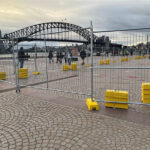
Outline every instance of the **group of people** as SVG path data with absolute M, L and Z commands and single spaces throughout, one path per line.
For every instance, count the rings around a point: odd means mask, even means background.
M 64 57 L 65 63 L 69 63 L 67 64 L 71 65 L 72 59 L 72 54 L 69 50 L 68 52 L 65 52 L 64 54 L 61 52 L 57 52 L 56 57 L 56 63 L 62 63 Z M 23 48 L 22 46 L 18 52 L 18 59 L 20 64 L 20 68 L 23 68 L 24 62 L 24 61 L 26 58 L 26 56 Z M 86 53 L 83 49 L 80 53 L 80 56 L 82 60 L 82 65 L 86 64 L 85 63 L 84 61 L 86 57 Z M 49 60 L 49 64 L 50 63 L 54 62 L 53 57 L 53 52 L 51 51 L 50 50 L 48 56 Z
M 65 63 L 69 63 L 67 64 L 71 65 L 72 59 L 72 54 L 69 50 L 68 52 L 65 52 L 64 54 L 61 52 L 57 52 L 56 57 L 56 63 L 62 63 L 64 57 Z M 80 53 L 80 56 L 82 60 L 82 65 L 86 64 L 85 63 L 84 61 L 86 57 L 86 53 L 83 49 Z M 53 59 L 53 52 L 51 51 L 49 51 L 49 56 L 48 54 L 49 62 L 50 63 L 54 62 Z
M 70 52 L 65 52 L 64 54 L 61 52 L 57 52 L 56 57 L 56 63 L 62 63 L 64 57 L 65 63 L 68 63 L 70 66 L 72 58 L 72 53 Z M 49 51 L 49 56 L 48 54 L 49 62 L 50 63 L 54 62 L 53 59 L 53 52 L 51 51 Z

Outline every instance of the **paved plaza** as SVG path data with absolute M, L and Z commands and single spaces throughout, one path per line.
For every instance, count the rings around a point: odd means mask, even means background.
M 7 62 L 1 61 L 0 64 L 1 69 L 5 65 L 5 70 L 8 74 L 6 82 L 0 81 L 0 150 L 62 150 L 60 149 L 69 150 L 83 150 L 81 149 L 90 150 L 149 150 L 150 146 L 150 107 L 141 105 L 130 105 L 128 110 L 105 108 L 103 103 L 99 103 L 100 109 L 99 111 L 88 111 L 85 102 L 88 94 L 90 94 L 90 68 L 82 67 L 79 62 L 78 67 L 79 65 L 78 71 L 62 72 L 62 66 L 58 64 L 48 65 L 49 68 L 48 73 L 49 82 L 48 84 L 49 90 L 44 90 L 47 85 L 45 82 L 46 76 L 44 66 L 44 61 L 40 60 L 38 66 L 41 75 L 35 77 L 31 74 L 34 67 L 32 59 L 25 63 L 25 67 L 29 68 L 29 78 L 20 80 L 20 84 L 33 86 L 32 88 L 22 87 L 20 93 L 15 93 L 15 85 L 7 83 L 13 81 L 15 84 L 15 77 L 13 73 L 13 66 L 10 67 L 11 60 Z M 94 94 L 99 99 L 104 99 L 104 92 L 107 88 L 114 89 L 112 88 L 127 90 L 132 94 L 128 96 L 130 101 L 140 102 L 141 82 L 150 82 L 149 70 L 130 71 L 126 70 L 122 71 L 112 71 L 104 69 L 102 70 L 96 69 L 94 72 Z M 149 59 L 135 60 L 128 62 L 121 63 L 119 57 L 114 57 L 116 63 L 107 66 L 133 66 L 137 67 L 149 65 Z M 57 91 L 52 91 L 49 89 L 55 89 L 67 91 L 81 92 L 84 93 L 83 95 Z M 94 61 L 96 67 L 98 64 L 100 59 L 105 59 L 101 57 L 95 57 Z

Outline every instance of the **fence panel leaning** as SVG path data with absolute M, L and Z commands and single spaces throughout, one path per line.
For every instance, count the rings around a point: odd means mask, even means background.
M 93 85 L 94 96 L 97 102 L 105 102 L 105 106 L 108 107 L 121 108 L 128 109 L 128 104 L 150 105 L 150 59 L 150 44 L 149 40 L 150 34 L 150 29 L 131 29 L 127 30 L 103 31 L 97 31 L 93 33 L 99 38 L 94 46 L 95 53 L 101 56 L 95 56 L 93 69 L 94 69 L 93 75 L 94 77 Z

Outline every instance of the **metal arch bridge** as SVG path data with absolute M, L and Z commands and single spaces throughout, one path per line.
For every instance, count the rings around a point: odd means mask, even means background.
M 54 41 L 69 42 L 86 43 L 90 43 L 91 36 L 91 32 L 87 29 L 89 28 L 83 28 L 77 25 L 72 24 L 63 22 L 47 22 L 49 23 L 44 23 L 38 24 L 21 29 L 14 32 L 10 33 L 4 35 L 4 40 L 8 41 L 12 41 L 13 40 L 19 42 L 17 43 L 24 41 L 45 41 L 43 40 L 50 41 Z M 93 34 L 93 42 L 97 42 L 95 41 L 99 38 L 97 36 Z

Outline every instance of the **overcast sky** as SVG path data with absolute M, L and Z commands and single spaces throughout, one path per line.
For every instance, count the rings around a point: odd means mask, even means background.
M 145 27 L 150 27 L 150 0 L 0 0 L 0 28 L 3 32 L 10 32 L 28 26 L 39 23 L 57 21 L 61 21 L 67 18 L 67 22 L 79 25 L 83 27 L 88 27 L 92 19 L 95 30 L 116 29 L 130 28 Z

